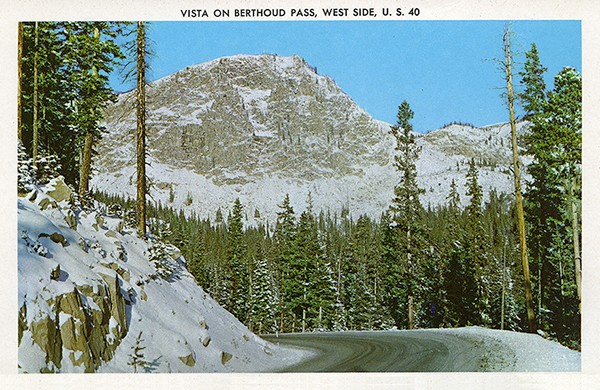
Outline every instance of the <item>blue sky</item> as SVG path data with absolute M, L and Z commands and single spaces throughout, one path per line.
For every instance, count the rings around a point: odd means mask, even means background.
M 155 80 L 189 66 L 221 57 L 238 54 L 257 54 L 300 55 L 312 66 L 316 66 L 319 74 L 331 76 L 350 97 L 375 118 L 390 123 L 395 124 L 398 105 L 406 99 L 416 114 L 413 123 L 414 130 L 421 132 L 434 130 L 454 121 L 481 126 L 508 121 L 508 111 L 500 95 L 505 84 L 493 58 L 503 58 L 502 45 L 503 21 L 317 21 L 313 22 L 273 21 L 260 22 L 234 21 L 187 21 L 183 22 L 153 22 L 149 34 L 156 56 L 151 59 L 150 80 Z M 514 21 L 511 26 L 514 33 L 513 46 L 516 62 L 524 62 L 523 53 L 531 48 L 531 43 L 536 42 L 542 64 L 547 67 L 546 84 L 552 88 L 554 76 L 565 66 L 572 66 L 581 72 L 581 21 Z M 119 78 L 115 75 L 111 80 L 114 90 L 121 91 L 131 89 L 133 84 L 122 85 Z

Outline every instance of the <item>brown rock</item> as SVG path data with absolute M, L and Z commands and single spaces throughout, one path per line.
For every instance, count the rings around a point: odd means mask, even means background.
M 228 361 L 230 361 L 233 356 L 230 353 L 226 352 L 223 351 L 221 354 L 221 362 L 224 366 Z
M 31 326 L 32 337 L 34 341 L 46 354 L 46 358 L 45 360 L 46 364 L 52 362 L 56 367 L 60 368 L 62 359 L 62 342 L 57 324 L 58 323 L 48 316 L 47 316 L 37 321 L 32 323 Z
M 196 362 L 192 352 L 190 354 L 184 357 L 179 357 L 180 360 L 185 364 L 190 367 L 191 367 L 195 366 Z
M 123 338 L 127 333 L 127 320 L 125 306 L 125 299 L 121 292 L 118 274 L 113 276 L 99 272 L 99 274 L 108 286 L 109 295 L 111 310 L 111 314 L 115 319 L 119 325 L 116 336 L 118 338 Z
M 74 193 L 70 189 L 64 182 L 62 178 L 58 178 L 55 183 L 53 191 L 52 189 L 46 193 L 58 202 L 65 201 L 63 200 L 69 201 Z

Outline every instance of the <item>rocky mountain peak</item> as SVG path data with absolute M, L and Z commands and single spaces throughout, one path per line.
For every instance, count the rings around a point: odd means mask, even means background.
M 385 126 L 375 121 L 346 95 L 330 77 L 320 76 L 299 56 L 283 57 L 273 55 L 243 56 L 239 55 L 211 61 L 187 68 L 157 81 L 148 87 L 148 144 L 150 155 L 159 162 L 189 169 L 198 174 L 206 175 L 218 184 L 246 183 L 264 175 L 275 173 L 311 179 L 359 172 L 354 166 L 363 163 L 365 159 L 387 163 L 388 153 L 371 153 L 369 149 L 381 142 Z M 117 104 L 108 108 L 106 120 L 110 130 L 100 148 L 100 166 L 104 165 L 103 157 L 111 155 L 115 145 L 128 144 L 128 148 L 123 151 L 121 161 L 127 161 L 134 151 L 131 142 L 134 136 L 135 116 L 130 103 L 133 93 L 121 95 Z
M 151 199 L 213 219 L 217 208 L 229 209 L 237 197 L 241 199 L 251 223 L 254 214 L 272 220 L 285 194 L 289 194 L 293 206 L 303 211 L 310 193 L 315 210 L 339 211 L 343 206 L 356 215 L 366 213 L 376 217 L 389 206 L 398 175 L 392 163 L 395 143 L 387 124 L 374 119 L 362 109 L 328 76 L 322 76 L 301 57 L 264 54 L 225 57 L 192 66 L 158 80 L 148 86 L 147 152 Z M 497 166 L 509 161 L 510 151 L 507 126 L 498 125 L 481 128 L 465 125 L 451 125 L 417 138 L 423 149 L 418 165 L 420 185 L 428 191 L 421 202 L 437 204 L 445 201 L 453 177 L 459 187 L 464 185 L 467 161 L 475 157 L 481 166 L 484 191 L 497 186 L 500 192 L 510 190 L 509 171 Z M 135 196 L 135 128 L 134 92 L 119 95 L 117 102 L 106 109 L 106 127 L 108 131 L 98 145 L 98 155 L 94 164 L 97 170 L 91 183 L 96 189 Z

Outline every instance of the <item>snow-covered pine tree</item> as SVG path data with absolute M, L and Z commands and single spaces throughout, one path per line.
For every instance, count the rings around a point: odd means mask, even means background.
M 21 142 L 18 142 L 18 151 L 17 155 L 18 159 L 18 175 L 17 179 L 18 189 L 18 195 L 24 195 L 32 191 L 35 187 L 36 168 L 31 157 L 29 157 L 24 147 Z
M 525 88 L 523 92 L 519 94 L 525 114 L 525 118 L 529 119 L 541 112 L 542 108 L 546 101 L 546 86 L 543 77 L 548 68 L 542 66 L 539 57 L 536 44 L 532 43 L 530 51 L 526 52 L 526 61 L 523 69 L 519 74 L 521 77 L 521 83 Z
M 228 237 L 227 272 L 230 286 L 229 290 L 231 294 L 229 299 L 230 303 L 230 310 L 240 321 L 244 322 L 248 314 L 248 310 L 249 276 L 249 268 L 246 250 L 246 244 L 244 240 L 243 221 L 243 207 L 238 197 L 227 220 Z
M 121 32 L 119 23 L 101 22 L 68 22 L 64 24 L 67 43 L 64 52 L 64 61 L 67 65 L 68 80 L 71 91 L 71 103 L 70 121 L 76 133 L 81 158 L 79 160 L 80 165 L 79 194 L 83 195 L 89 191 L 89 179 L 94 144 L 100 136 L 104 129 L 100 124 L 104 117 L 103 109 L 108 102 L 117 100 L 108 82 L 108 76 L 120 59 L 124 58 L 121 48 L 115 43 L 115 39 Z
M 256 260 L 251 286 L 251 293 L 248 304 L 249 317 L 253 332 L 264 333 L 274 332 L 278 330 L 275 322 L 278 304 L 275 282 L 272 277 L 272 271 L 270 270 L 266 259 L 261 257 Z
M 310 275 L 310 300 L 311 316 L 316 319 L 314 327 L 320 330 L 331 330 L 334 322 L 334 317 L 336 294 L 337 288 L 335 271 L 333 270 L 327 254 L 328 241 L 326 232 L 319 231 L 317 236 L 318 250 L 318 256 L 316 257 L 314 266 Z
M 278 268 L 276 271 L 279 277 L 278 283 L 280 296 L 279 297 L 280 311 L 285 324 L 293 324 L 294 313 L 292 311 L 292 300 L 297 294 L 297 283 L 292 281 L 291 268 L 297 253 L 296 244 L 296 236 L 297 232 L 293 207 L 290 204 L 289 194 L 286 194 L 283 203 L 279 206 L 281 211 L 277 212 L 277 222 L 274 233 L 275 251 L 275 263 Z
M 580 301 L 581 270 L 579 249 L 580 245 L 581 191 L 581 104 L 582 98 L 581 85 L 581 76 L 574 68 L 564 68 L 555 78 L 554 89 L 550 92 L 540 111 L 531 117 L 532 125 L 529 133 L 525 139 L 528 153 L 534 157 L 528 169 L 533 179 L 528 184 L 528 191 L 526 195 L 530 233 L 533 238 L 531 252 L 537 262 L 538 283 L 540 287 L 538 302 L 540 308 L 550 310 L 551 318 L 541 318 L 541 326 L 547 331 L 561 337 L 577 338 L 580 331 L 579 321 L 580 309 L 573 307 L 573 301 Z M 565 280 L 559 276 L 566 274 L 575 287 L 571 289 L 564 289 Z M 575 325 L 563 325 L 568 322 Z
M 155 241 L 148 249 L 148 257 L 150 262 L 152 263 L 156 270 L 156 275 L 157 275 L 166 280 L 168 280 L 174 276 L 175 271 L 177 268 L 175 261 L 171 256 L 167 248 L 167 244 L 161 242 Z
M 151 362 L 146 360 L 142 351 L 147 347 L 141 345 L 145 339 L 142 339 L 142 332 L 140 331 L 136 339 L 135 345 L 131 347 L 132 351 L 129 360 L 127 363 L 128 365 L 133 366 L 134 373 L 138 373 L 138 369 L 142 369 L 146 372 L 151 368 L 152 364 Z
M 487 309 L 487 300 L 489 296 L 489 286 L 486 279 L 489 274 L 488 259 L 489 246 L 487 242 L 487 238 L 483 226 L 483 214 L 482 209 L 483 193 L 478 181 L 478 171 L 476 166 L 475 159 L 470 159 L 466 185 L 467 189 L 466 195 L 470 197 L 469 203 L 466 209 L 466 244 L 465 248 L 469 253 L 469 257 L 473 267 L 477 286 L 476 293 L 470 297 L 475 304 L 476 310 L 479 315 L 484 315 Z M 472 324 L 480 325 L 482 321 L 477 321 Z

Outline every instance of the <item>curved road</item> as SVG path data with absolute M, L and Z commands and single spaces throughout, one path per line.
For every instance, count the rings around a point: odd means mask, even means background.
M 424 330 L 409 331 L 340 332 L 326 333 L 313 333 L 273 335 L 262 335 L 264 339 L 282 346 L 299 347 L 317 352 L 312 357 L 300 363 L 286 368 L 283 372 L 438 372 L 470 372 L 482 370 L 483 357 L 488 351 L 483 350 L 483 344 L 471 339 L 441 332 Z

